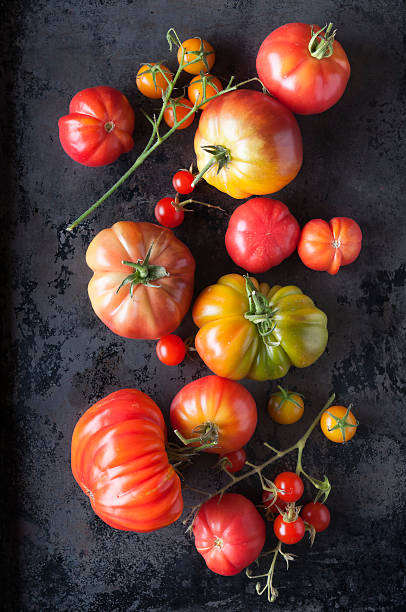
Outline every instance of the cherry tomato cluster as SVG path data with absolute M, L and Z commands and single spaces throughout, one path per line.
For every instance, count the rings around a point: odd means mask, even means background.
M 193 182 L 195 177 L 190 170 L 182 169 L 175 173 L 172 179 L 172 183 L 177 193 L 174 198 L 166 197 L 159 200 L 155 207 L 154 212 L 156 218 L 159 223 L 164 226 L 172 229 L 181 225 L 184 219 L 184 212 L 183 208 L 186 203 L 191 203 L 191 200 L 187 200 L 186 202 L 180 203 L 178 194 L 185 195 L 192 193 L 194 190 Z

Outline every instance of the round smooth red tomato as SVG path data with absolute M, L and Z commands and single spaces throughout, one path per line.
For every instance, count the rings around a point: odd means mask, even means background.
M 280 509 L 283 513 L 286 509 L 288 502 L 281 499 L 274 495 L 272 491 L 262 490 L 262 502 L 265 506 L 266 510 L 271 512 L 274 514 L 279 514 Z
M 115 333 L 126 338 L 155 339 L 168 335 L 177 329 L 189 308 L 193 292 L 195 261 L 190 251 L 181 241 L 177 239 L 171 230 L 151 223 L 124 221 L 115 223 L 111 228 L 104 229 L 93 238 L 86 252 L 86 262 L 93 272 L 88 288 L 89 297 L 96 315 Z
M 170 419 L 172 428 L 179 431 L 182 436 L 188 440 L 193 439 L 197 440 L 190 446 L 199 446 L 203 443 L 217 441 L 216 445 L 205 450 L 210 453 L 225 454 L 241 449 L 251 438 L 255 430 L 257 422 L 257 410 L 255 401 L 251 394 L 239 383 L 213 375 L 195 380 L 183 387 L 177 394 L 173 400 L 170 409 Z
M 160 200 L 156 205 L 154 211 L 155 216 L 158 222 L 162 225 L 169 228 L 173 228 L 177 227 L 183 223 L 184 217 L 184 212 L 181 208 L 177 209 L 174 205 L 174 198 L 166 197 Z
M 286 544 L 291 545 L 296 543 L 300 541 L 303 537 L 305 533 L 305 526 L 304 522 L 300 516 L 296 520 L 289 522 L 285 521 L 283 515 L 278 515 L 275 519 L 273 526 L 276 537 L 282 542 Z
M 215 497 L 204 503 L 197 514 L 193 524 L 193 530 L 196 548 L 203 557 L 209 569 L 221 575 L 230 576 L 237 574 L 257 559 L 265 543 L 266 531 L 265 523 L 252 502 L 242 495 L 238 494 L 224 494 L 222 498 Z
M 300 258 L 305 265 L 313 270 L 326 271 L 333 275 L 338 273 L 340 267 L 352 263 L 358 256 L 361 250 L 362 234 L 360 227 L 354 220 L 344 217 L 338 217 L 330 220 L 329 223 L 321 219 L 315 219 L 310 221 L 303 227 L 298 247 L 298 253 Z
M 296 502 L 303 495 L 304 489 L 303 481 L 296 473 L 292 472 L 284 472 L 279 474 L 274 480 L 275 486 L 283 492 L 278 493 L 278 498 L 286 502 Z
M 195 177 L 190 171 L 186 170 L 180 170 L 175 173 L 172 180 L 173 186 L 178 193 L 185 195 L 192 193 L 194 189 L 193 182 Z
M 303 507 L 300 513 L 303 520 L 313 526 L 317 533 L 324 531 L 328 527 L 330 523 L 330 513 L 327 507 L 323 504 L 319 502 L 310 502 Z
M 121 92 L 111 87 L 101 86 L 81 90 L 73 98 L 69 106 L 69 115 L 60 118 L 58 122 L 60 142 L 66 153 L 74 160 L 86 166 L 93 167 L 103 166 L 112 163 L 122 154 L 131 150 L 134 145 L 132 134 L 134 130 L 134 113 L 126 97 Z
M 117 529 L 140 532 L 149 532 L 173 523 L 181 515 L 183 508 L 180 478 L 169 463 L 166 451 L 166 428 L 161 411 L 151 398 L 137 389 L 122 389 L 111 394 L 96 403 L 84 413 L 77 423 L 73 432 L 71 450 L 71 465 L 74 478 L 88 497 L 95 513 L 107 524 Z
M 331 441 L 338 443 L 342 443 L 347 442 L 354 437 L 358 424 L 359 424 L 354 415 L 350 410 L 351 406 L 347 408 L 343 406 L 330 406 L 322 415 L 320 421 L 320 425 L 324 435 Z
M 138 71 L 136 78 L 136 83 L 139 90 L 145 96 L 152 99 L 160 99 L 172 80 L 173 76 L 170 70 L 164 64 L 160 63 L 153 63 L 143 64 Z
M 225 237 L 226 248 L 234 263 L 252 273 L 262 273 L 279 264 L 295 251 L 298 243 L 300 231 L 298 222 L 289 211 L 288 207 L 280 201 L 267 198 L 253 198 L 236 208 L 230 218 Z
M 246 460 L 246 454 L 245 450 L 241 448 L 233 452 L 228 453 L 220 456 L 221 460 L 223 458 L 227 459 L 229 463 L 226 464 L 225 468 L 228 472 L 233 473 L 240 471 L 244 467 Z
M 198 105 L 205 98 L 207 99 L 213 97 L 223 89 L 220 79 L 208 73 L 204 74 L 203 73 L 194 77 L 191 81 L 188 87 L 188 97 L 192 103 Z M 202 110 L 206 108 L 209 103 L 208 101 L 199 108 Z
M 159 360 L 166 365 L 173 366 L 177 365 L 182 362 L 186 354 L 186 347 L 184 341 L 179 336 L 172 334 L 160 338 L 156 346 L 156 351 Z
M 331 24 L 323 31 L 319 26 L 300 23 L 290 23 L 275 29 L 263 42 L 258 53 L 256 63 L 258 76 L 270 92 L 294 113 L 303 114 L 321 113 L 335 104 L 344 93 L 350 74 L 350 65 L 345 52 L 339 42 L 335 40 Z
M 186 98 L 182 97 L 172 101 L 173 104 L 169 103 L 164 112 L 164 120 L 171 129 L 173 127 L 176 120 L 178 122 L 183 120 L 193 107 L 192 103 Z M 189 118 L 185 120 L 182 124 L 175 129 L 184 129 L 190 126 L 194 119 L 195 113 L 192 113 Z
M 199 37 L 194 37 L 183 42 L 181 46 L 179 47 L 177 55 L 178 63 L 181 64 L 183 51 L 184 49 L 183 62 L 185 64 L 190 64 L 184 66 L 183 70 L 189 74 L 198 75 L 202 72 L 209 72 L 215 61 L 215 54 L 214 49 L 210 43 Z

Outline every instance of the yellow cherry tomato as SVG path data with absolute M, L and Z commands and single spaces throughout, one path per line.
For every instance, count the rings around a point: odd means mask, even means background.
M 208 73 L 204 74 L 196 75 L 191 81 L 188 87 L 188 97 L 193 104 L 199 104 L 205 97 L 206 99 L 216 95 L 217 93 L 223 89 L 221 82 L 217 77 Z M 207 106 L 208 102 L 199 107 L 203 110 Z
M 304 403 L 301 394 L 285 390 L 282 386 L 278 386 L 279 391 L 272 394 L 268 402 L 267 410 L 271 418 L 276 422 L 280 424 L 292 424 L 298 421 L 302 417 L 304 410 Z
M 209 72 L 214 64 L 215 60 L 215 54 L 214 49 L 210 43 L 199 37 L 197 37 L 185 40 L 179 48 L 177 56 L 179 65 L 182 60 L 183 48 L 185 51 L 183 61 L 184 64 L 190 64 L 190 65 L 185 65 L 183 69 L 190 74 L 198 75 L 202 72 Z M 200 61 L 193 61 L 198 59 Z
M 136 77 L 136 83 L 140 92 L 147 97 L 153 99 L 158 99 L 162 97 L 162 93 L 165 92 L 173 76 L 170 70 L 163 63 L 149 63 L 141 65 Z
M 320 425 L 324 435 L 330 440 L 337 443 L 343 443 L 348 441 L 355 435 L 358 424 L 358 422 L 351 411 L 351 404 L 348 408 L 341 406 L 332 406 L 325 411 L 321 416 Z

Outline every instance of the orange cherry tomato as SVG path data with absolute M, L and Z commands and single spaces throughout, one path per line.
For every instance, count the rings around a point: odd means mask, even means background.
M 285 390 L 283 387 L 279 386 L 279 391 L 272 394 L 268 402 L 267 410 L 270 416 L 274 421 L 280 424 L 292 424 L 298 421 L 302 417 L 304 410 L 304 402 L 301 394 Z
M 358 423 L 350 409 L 351 409 L 351 404 L 348 408 L 341 406 L 332 406 L 323 413 L 320 421 L 320 425 L 324 435 L 330 440 L 337 443 L 341 443 L 348 442 L 355 435 Z
M 205 40 L 199 37 L 196 37 L 185 40 L 178 50 L 177 58 L 180 65 L 182 60 L 183 48 L 185 51 L 183 61 L 184 64 L 190 64 L 190 65 L 185 65 L 183 69 L 190 74 L 198 75 L 202 72 L 209 72 L 214 64 L 215 60 L 215 54 L 213 46 Z M 198 59 L 200 61 L 194 61 Z
M 197 75 L 191 81 L 188 88 L 188 96 L 192 104 L 199 104 L 205 97 L 206 99 L 216 95 L 219 91 L 224 90 L 220 79 L 208 73 L 205 74 Z M 203 110 L 207 106 L 208 102 L 199 107 Z
M 191 111 L 189 110 L 193 108 L 193 104 L 186 98 L 181 97 L 175 100 L 170 101 L 167 107 L 164 112 L 164 119 L 168 126 L 172 128 L 174 126 L 175 120 L 180 121 Z M 188 119 L 181 125 L 175 129 L 184 129 L 190 126 L 194 119 L 195 113 L 192 113 Z
M 136 78 L 136 83 L 139 90 L 146 97 L 153 99 L 160 99 L 172 80 L 173 76 L 170 70 L 164 64 L 160 63 L 153 63 L 143 64 L 138 71 Z M 166 74 L 164 76 L 160 70 L 161 70 Z

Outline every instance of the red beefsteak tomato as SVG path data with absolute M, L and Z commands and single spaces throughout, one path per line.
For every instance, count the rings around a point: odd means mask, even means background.
M 115 333 L 126 338 L 154 339 L 171 334 L 180 324 L 190 305 L 193 292 L 195 261 L 188 248 L 169 229 L 150 223 L 125 221 L 115 223 L 111 228 L 105 229 L 95 236 L 87 249 L 86 262 L 94 273 L 88 285 L 88 292 L 95 314 Z
M 345 52 L 339 42 L 335 40 L 335 31 L 331 31 L 332 24 L 322 29 L 318 26 L 301 23 L 289 23 L 276 29 L 264 40 L 259 50 L 256 62 L 258 76 L 272 94 L 294 113 L 303 114 L 314 114 L 323 112 L 335 104 L 344 93 L 350 74 L 350 65 Z
M 234 262 L 239 266 L 252 273 L 261 273 L 279 264 L 296 250 L 300 232 L 299 224 L 286 205 L 279 201 L 268 198 L 253 198 L 236 208 L 230 218 L 225 238 L 225 242 L 228 253 Z
M 71 100 L 69 108 L 69 114 L 59 119 L 59 135 L 61 144 L 66 153 L 74 160 L 86 166 L 94 167 L 107 165 L 113 162 L 122 154 L 131 150 L 134 145 L 132 134 L 134 130 L 134 112 L 127 99 L 120 91 L 108 86 L 97 86 L 80 91 Z
M 116 529 L 140 532 L 148 532 L 164 527 L 176 521 L 182 512 L 183 504 L 180 479 L 169 462 L 165 448 L 166 438 L 166 428 L 161 412 L 156 404 L 147 395 L 136 389 L 123 389 L 112 393 L 92 406 L 82 415 L 74 429 L 71 448 L 71 465 L 74 478 L 88 497 L 95 513 L 105 522 Z
M 215 497 L 204 503 L 197 514 L 193 524 L 193 531 L 195 539 L 195 546 L 204 559 L 208 568 L 221 575 L 230 576 L 237 574 L 257 559 L 264 545 L 266 533 L 265 523 L 252 502 L 242 495 L 238 494 L 224 494 L 222 498 Z

